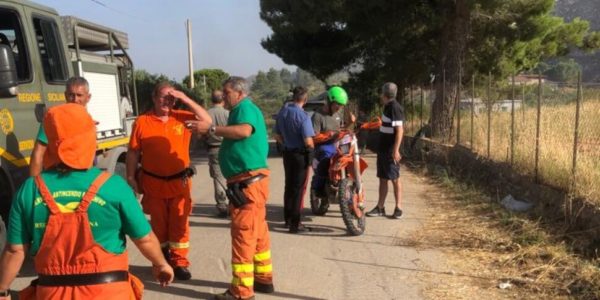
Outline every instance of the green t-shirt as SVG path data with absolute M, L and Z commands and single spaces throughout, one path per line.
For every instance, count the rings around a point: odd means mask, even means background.
M 229 178 L 241 173 L 258 169 L 267 168 L 268 143 L 266 126 L 263 115 L 259 108 L 258 108 L 249 97 L 245 98 L 232 109 L 229 115 L 227 125 L 250 124 L 253 129 L 252 133 L 249 137 L 239 140 L 224 138 L 219 153 L 219 162 L 221 170 L 225 178 Z
M 41 124 L 40 124 L 37 135 L 37 141 L 38 141 L 46 145 L 48 144 L 48 139 L 44 129 L 43 123 Z
M 141 238 L 150 233 L 151 229 L 132 190 L 120 176 L 111 176 L 102 186 L 88 208 L 88 215 L 93 237 L 96 242 L 109 252 L 117 254 L 124 253 L 126 246 L 126 234 L 134 239 Z M 34 181 L 34 177 L 29 177 L 14 196 L 10 216 L 7 241 L 12 244 L 30 244 L 30 254 L 35 255 L 39 249 L 49 215 L 49 211 L 42 199 Z M 100 174 L 101 170 L 94 167 L 84 171 L 74 171 L 64 174 L 51 170 L 42 172 L 41 176 L 62 212 L 74 211 L 95 178 Z

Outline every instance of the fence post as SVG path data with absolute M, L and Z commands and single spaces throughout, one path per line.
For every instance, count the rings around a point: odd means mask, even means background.
M 423 86 L 421 86 L 420 91 L 420 130 L 423 126 L 423 118 L 424 100 L 424 95 Z
M 526 106 L 525 95 L 525 83 L 523 82 L 521 83 L 522 89 L 522 122 L 525 122 L 525 110 Z
M 475 148 L 474 147 L 474 109 L 475 89 L 475 76 L 473 73 L 472 78 L 472 89 L 471 108 L 471 125 L 470 123 L 471 129 L 471 133 L 470 139 L 471 149 Z
M 511 134 L 510 155 L 510 163 L 512 167 L 514 164 L 514 153 L 515 131 L 515 76 L 513 73 L 512 78 L 512 84 L 511 115 Z
M 541 113 L 542 90 L 542 77 L 540 72 L 538 75 L 538 87 L 537 110 L 536 130 L 535 159 L 534 172 L 535 178 L 535 182 L 539 184 L 539 153 L 540 135 Z
M 492 108 L 491 93 L 491 72 L 489 72 L 488 75 L 487 99 L 488 109 L 487 114 L 488 118 L 487 127 L 487 157 L 490 158 L 491 156 L 491 152 L 490 154 L 491 148 L 491 112 Z
M 411 114 L 410 121 L 411 131 L 413 132 L 413 136 L 416 131 L 414 129 L 414 120 L 415 116 L 414 111 L 414 107 L 413 90 L 413 86 L 411 85 L 409 89 L 409 101 L 411 109 Z
M 446 75 L 445 68 L 443 69 L 442 80 L 442 98 L 440 99 L 444 99 L 445 102 L 446 90 Z M 447 140 L 442 141 L 445 142 L 447 142 Z
M 456 96 L 456 104 L 455 102 L 456 107 L 455 107 L 457 119 L 457 129 L 456 144 L 460 146 L 461 138 L 461 128 L 460 107 L 461 91 L 462 79 L 462 64 L 459 64 L 458 77 Z
M 576 184 L 576 177 L 575 179 L 576 173 L 577 160 L 578 146 L 578 137 L 580 121 L 580 111 L 582 99 L 582 86 L 581 71 L 579 71 L 578 78 L 577 96 L 576 109 L 575 123 L 574 136 L 573 155 L 572 168 L 572 187 L 574 191 Z

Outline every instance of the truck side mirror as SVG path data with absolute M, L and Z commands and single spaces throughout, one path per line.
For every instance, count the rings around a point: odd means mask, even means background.
M 0 44 L 0 96 L 15 96 L 17 93 L 17 89 L 16 89 L 18 82 L 16 65 L 12 51 L 10 47 L 4 44 Z

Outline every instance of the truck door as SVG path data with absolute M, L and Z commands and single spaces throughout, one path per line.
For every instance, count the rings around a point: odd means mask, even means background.
M 47 107 L 66 102 L 64 94 L 65 88 L 65 84 L 71 74 L 70 66 L 67 62 L 66 57 L 66 47 L 61 38 L 59 23 L 58 17 L 51 15 L 47 15 L 31 12 L 32 30 L 32 34 L 35 38 L 36 44 L 36 49 L 31 51 L 36 51 L 40 59 L 41 69 L 38 73 L 41 83 L 41 95 L 43 104 Z

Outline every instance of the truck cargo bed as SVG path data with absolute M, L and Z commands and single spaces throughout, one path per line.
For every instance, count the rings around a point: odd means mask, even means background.
M 87 21 L 78 18 L 73 16 L 61 16 L 63 26 L 66 36 L 68 46 L 74 46 L 75 40 L 75 31 L 76 29 L 80 49 L 94 51 L 106 51 L 110 50 L 110 45 L 109 34 L 110 32 L 114 33 L 124 49 L 128 49 L 128 36 L 126 33 Z

